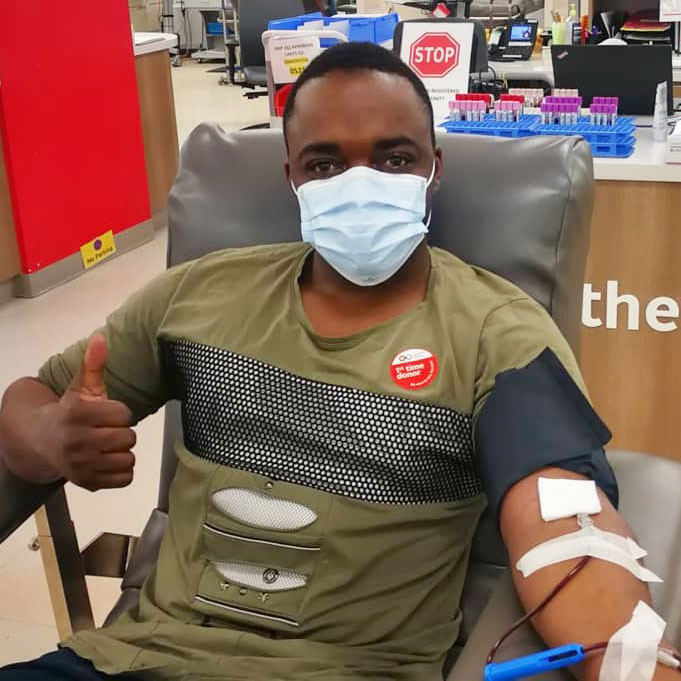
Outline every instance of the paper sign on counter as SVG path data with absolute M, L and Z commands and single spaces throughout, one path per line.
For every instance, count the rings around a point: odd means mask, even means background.
M 277 85 L 294 82 L 303 71 L 316 56 L 321 53 L 320 41 L 318 37 L 312 36 L 292 36 L 279 39 L 271 39 L 269 46 L 270 62 L 274 81 Z

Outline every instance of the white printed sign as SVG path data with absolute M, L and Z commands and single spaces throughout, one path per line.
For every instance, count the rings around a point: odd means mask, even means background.
M 660 21 L 666 21 L 677 22 L 681 21 L 681 0 L 660 0 Z
M 464 93 L 468 91 L 470 66 L 474 27 L 472 23 L 436 23 L 417 22 L 403 24 L 403 30 L 400 56 L 422 80 L 429 94 L 433 106 L 436 125 L 444 120 L 449 114 L 449 102 L 454 99 L 457 93 Z
M 277 85 L 294 82 L 307 66 L 321 51 L 319 38 L 314 36 L 289 36 L 279 39 L 271 39 L 268 48 L 273 80 Z

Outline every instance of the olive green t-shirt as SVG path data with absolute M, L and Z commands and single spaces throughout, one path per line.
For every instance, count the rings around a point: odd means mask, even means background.
M 168 525 L 156 567 L 144 585 L 138 606 L 105 629 L 79 632 L 64 643 L 106 673 L 134 672 L 139 678 L 309 681 L 373 680 L 440 681 L 443 657 L 456 638 L 460 621 L 459 603 L 474 528 L 486 501 L 474 464 L 473 420 L 500 372 L 525 366 L 549 346 L 581 387 L 581 378 L 569 347 L 543 308 L 510 283 L 438 249 L 430 249 L 431 269 L 425 300 L 408 311 L 363 332 L 342 338 L 324 338 L 313 332 L 303 309 L 297 281 L 310 248 L 303 243 L 225 250 L 168 270 L 132 297 L 108 318 L 104 331 L 110 349 L 104 376 L 110 398 L 126 403 L 138 421 L 174 398 L 182 403 L 183 437 L 176 444 L 178 467 L 171 489 Z M 79 368 L 86 345 L 85 339 L 52 358 L 41 369 L 39 379 L 60 395 Z

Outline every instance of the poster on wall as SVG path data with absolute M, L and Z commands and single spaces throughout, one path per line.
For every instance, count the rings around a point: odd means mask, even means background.
M 444 120 L 449 114 L 449 102 L 454 99 L 457 93 L 464 93 L 468 91 L 474 27 L 472 23 L 428 23 L 416 22 L 404 24 L 400 52 L 400 56 L 422 80 L 429 94 L 433 106 L 436 125 Z

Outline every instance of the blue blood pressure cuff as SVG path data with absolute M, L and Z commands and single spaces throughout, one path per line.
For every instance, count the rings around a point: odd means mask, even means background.
M 487 494 L 491 512 L 497 517 L 505 492 L 518 481 L 544 467 L 551 466 L 575 472 L 593 480 L 617 508 L 618 490 L 614 474 L 606 458 L 603 447 L 611 438 L 610 432 L 555 354 L 548 348 L 524 368 L 505 371 L 496 376 L 494 388 L 479 412 L 475 428 L 476 458 L 477 471 Z

